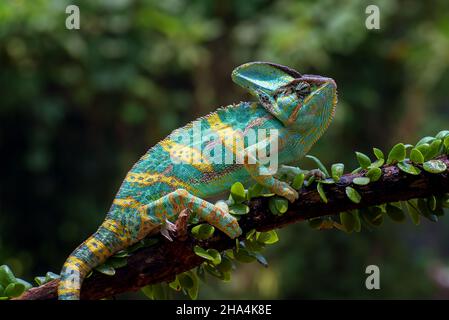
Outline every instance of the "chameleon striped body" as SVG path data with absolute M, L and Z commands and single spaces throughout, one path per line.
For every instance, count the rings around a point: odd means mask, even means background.
M 181 211 L 187 209 L 233 238 L 238 237 L 242 232 L 236 220 L 222 203 L 214 205 L 211 200 L 227 191 L 234 182 L 239 181 L 247 185 L 258 182 L 277 194 L 293 201 L 299 196 L 287 183 L 279 181 L 274 175 L 261 174 L 263 167 L 257 160 L 252 162 L 246 156 L 243 163 L 217 163 L 204 156 L 203 150 L 211 150 L 218 141 L 222 144 L 224 150 L 236 155 L 238 147 L 248 150 L 265 146 L 269 138 L 251 143 L 245 138 L 250 130 L 278 130 L 278 162 L 283 165 L 294 164 L 304 155 L 324 132 L 332 119 L 336 103 L 336 85 L 332 79 L 318 76 L 303 76 L 289 68 L 269 63 L 248 63 L 234 70 L 232 79 L 258 97 L 258 102 L 243 102 L 220 108 L 207 116 L 198 119 L 177 130 L 146 152 L 127 174 L 103 223 L 95 233 L 74 250 L 63 266 L 58 292 L 59 299 L 79 299 L 82 281 L 91 270 L 116 252 L 159 230 L 170 222 L 174 222 Z M 242 145 L 229 144 L 228 139 L 233 136 L 241 138 Z M 179 140 L 179 136 L 192 137 L 187 143 Z M 201 129 L 202 139 L 195 137 L 197 129 Z M 288 171 L 290 167 L 280 167 Z

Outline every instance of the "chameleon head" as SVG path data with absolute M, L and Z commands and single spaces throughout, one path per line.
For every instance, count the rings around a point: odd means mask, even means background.
M 337 101 L 336 84 L 333 79 L 320 76 L 310 75 L 302 75 L 298 72 L 290 68 L 272 63 L 262 62 L 252 62 L 240 66 L 233 71 L 232 76 L 233 81 L 246 89 L 251 93 L 258 97 L 261 104 L 266 110 L 272 114 L 284 124 L 297 131 L 309 133 L 315 131 L 318 135 L 324 132 L 331 121 L 333 117 Z

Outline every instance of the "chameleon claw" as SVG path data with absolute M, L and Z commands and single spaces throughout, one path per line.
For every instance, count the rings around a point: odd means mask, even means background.
M 162 225 L 160 233 L 166 238 L 170 241 L 173 241 L 171 234 L 172 232 L 172 234 L 176 232 L 176 225 L 168 220 L 165 220 L 165 223 Z

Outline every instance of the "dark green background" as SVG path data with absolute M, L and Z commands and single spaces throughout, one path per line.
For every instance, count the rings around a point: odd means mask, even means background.
M 371 152 L 371 147 L 389 148 L 398 141 L 414 143 L 420 137 L 449 128 L 449 3 L 445 1 L 268 1 L 190 1 L 174 0 L 152 1 L 112 0 L 84 1 L 22 1 L 2 0 L 0 4 L 0 133 L 1 156 L 0 213 L 0 264 L 9 264 L 17 275 L 29 280 L 50 270 L 58 273 L 66 256 L 100 224 L 126 172 L 144 152 L 174 129 L 218 107 L 249 98 L 244 91 L 231 82 L 230 73 L 235 66 L 254 60 L 266 60 L 290 66 L 304 73 L 314 73 L 335 78 L 339 87 L 339 103 L 335 119 L 328 131 L 311 152 L 328 164 L 339 161 L 355 168 L 354 151 Z M 335 230 L 320 232 L 309 229 L 306 223 L 290 226 L 280 232 L 281 241 L 266 252 L 271 266 L 267 269 L 257 264 L 239 266 L 230 283 L 208 282 L 200 291 L 201 298 L 449 298 L 449 281 L 437 282 L 441 274 L 448 278 L 449 226 L 446 218 L 439 223 L 423 222 L 421 226 L 387 223 L 375 231 L 349 235 Z M 379 265 L 381 272 L 381 291 L 365 290 L 365 267 L 370 264 Z M 65 8 L 68 3 L 78 4 L 81 12 L 81 30 L 67 30 Z M 380 30 L 367 30 L 365 8 L 374 2 L 380 7 Z M 304 159 L 305 168 L 313 164 Z M 139 293 L 124 297 L 142 297 Z

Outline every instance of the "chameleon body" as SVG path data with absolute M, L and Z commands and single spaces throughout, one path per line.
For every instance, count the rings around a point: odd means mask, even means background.
M 63 266 L 58 291 L 59 299 L 79 299 L 82 281 L 92 269 L 105 261 L 116 252 L 125 248 L 151 234 L 171 225 L 181 211 L 188 210 L 233 238 L 240 236 L 242 232 L 236 220 L 228 211 L 223 202 L 214 204 L 208 200 L 227 191 L 234 182 L 239 181 L 246 184 L 258 182 L 276 194 L 286 197 L 289 201 L 296 201 L 298 193 L 286 183 L 279 180 L 272 174 L 264 174 L 264 166 L 256 159 L 245 156 L 243 163 L 223 164 L 212 162 L 201 153 L 211 142 L 207 139 L 191 139 L 183 143 L 176 139 L 181 135 L 191 137 L 195 135 L 194 130 L 195 125 L 208 134 L 218 137 L 224 148 L 236 154 L 237 147 L 228 143 L 226 139 L 234 135 L 243 138 L 245 150 L 265 148 L 270 137 L 251 145 L 244 138 L 249 129 L 278 129 L 278 161 L 281 166 L 278 173 L 297 174 L 299 169 L 285 165 L 297 163 L 325 131 L 332 119 L 337 101 L 335 81 L 330 78 L 301 74 L 287 67 L 266 62 L 252 62 L 240 66 L 233 71 L 232 79 L 259 99 L 255 102 L 243 102 L 224 107 L 177 130 L 149 150 L 128 172 L 104 221 L 97 231 L 73 251 Z

